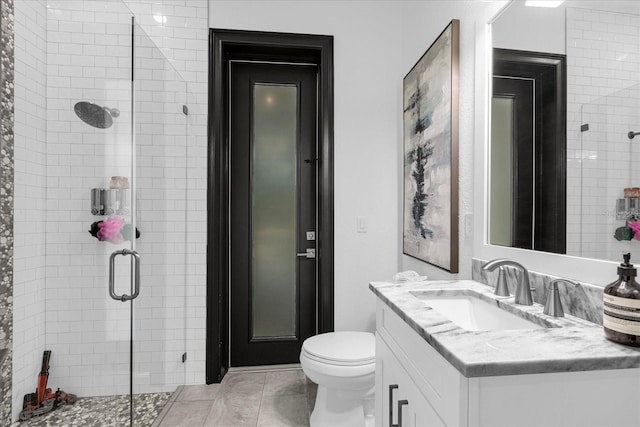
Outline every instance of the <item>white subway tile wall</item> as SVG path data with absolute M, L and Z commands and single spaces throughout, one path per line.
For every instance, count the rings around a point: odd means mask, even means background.
M 15 43 L 15 126 L 14 131 L 15 137 L 14 260 L 13 302 L 14 306 L 12 401 L 14 419 L 20 411 L 24 394 L 35 391 L 45 340 L 45 286 L 46 174 L 46 4 L 45 0 L 31 1 L 18 1 L 14 3 Z
M 205 382 L 206 253 L 207 103 L 207 0 L 69 1 L 17 2 L 16 23 L 21 42 L 16 57 L 16 133 L 16 331 L 14 372 L 14 416 L 20 411 L 22 394 L 33 391 L 43 349 L 52 349 L 51 384 L 82 396 L 119 394 L 128 391 L 128 340 L 129 304 L 108 299 L 107 262 L 111 252 L 131 245 L 99 242 L 87 232 L 92 222 L 104 218 L 90 214 L 90 188 L 108 188 L 111 175 L 127 176 L 136 188 L 137 226 L 143 235 L 134 245 L 142 257 L 142 290 L 134 307 L 135 331 L 135 392 L 172 391 L 178 385 Z M 96 129 L 81 121 L 74 112 L 73 106 L 81 100 L 121 110 L 110 129 Z M 117 292 L 129 293 L 126 259 L 117 256 Z M 131 13 L 136 16 L 135 87 L 131 87 Z M 131 156 L 132 95 L 135 114 L 136 159 Z M 188 352 L 187 363 L 180 361 L 183 353 Z M 189 116 L 183 114 L 183 105 L 188 106 Z
M 567 254 L 602 259 L 617 259 L 621 252 L 635 248 L 633 242 L 618 242 L 612 237 L 616 228 L 625 224 L 615 218 L 615 200 L 622 197 L 624 187 L 638 186 L 636 165 L 640 157 L 640 145 L 627 139 L 627 132 L 640 127 L 640 108 L 638 78 L 640 74 L 640 15 L 616 13 L 585 9 L 567 8 L 567 81 L 568 85 L 567 128 Z M 580 127 L 584 124 L 589 124 L 589 131 L 581 132 Z

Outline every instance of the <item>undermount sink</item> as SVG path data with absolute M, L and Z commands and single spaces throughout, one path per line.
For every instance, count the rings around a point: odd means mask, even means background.
M 533 322 L 487 302 L 474 295 L 460 295 L 423 292 L 411 292 L 414 296 L 461 328 L 470 331 L 496 331 L 526 329 L 539 329 L 548 327 Z

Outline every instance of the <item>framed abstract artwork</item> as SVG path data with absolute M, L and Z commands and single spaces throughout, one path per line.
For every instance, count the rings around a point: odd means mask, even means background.
M 459 68 L 459 20 L 452 20 L 403 79 L 403 114 L 404 174 L 403 253 L 453 273 L 458 273 L 458 90 Z

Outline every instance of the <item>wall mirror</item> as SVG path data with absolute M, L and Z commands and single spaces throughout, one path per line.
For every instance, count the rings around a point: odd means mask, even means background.
M 623 1 L 567 0 L 563 2 L 542 1 L 546 5 L 561 3 L 555 7 L 536 7 L 523 0 L 515 0 L 510 3 L 492 23 L 493 67 L 489 161 L 488 242 L 494 245 L 548 252 L 601 260 L 619 260 L 624 251 L 639 252 L 640 240 L 628 240 L 635 219 L 640 219 L 640 188 L 640 167 L 640 122 L 640 4 L 637 0 Z

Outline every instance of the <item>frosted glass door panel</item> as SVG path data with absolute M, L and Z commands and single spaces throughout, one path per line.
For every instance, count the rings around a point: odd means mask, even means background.
M 297 185 L 297 148 L 298 118 L 297 87 L 292 85 L 277 85 L 256 83 L 253 88 L 252 183 L 252 232 L 252 339 L 275 337 L 296 337 L 296 309 L 297 291 L 296 287 Z
M 512 239 L 513 217 L 511 195 L 513 191 L 512 185 L 513 181 L 512 147 L 514 143 L 513 134 L 514 101 L 510 98 L 504 98 L 494 97 L 492 101 L 491 144 L 491 168 L 490 215 L 490 243 L 494 245 L 512 246 Z

